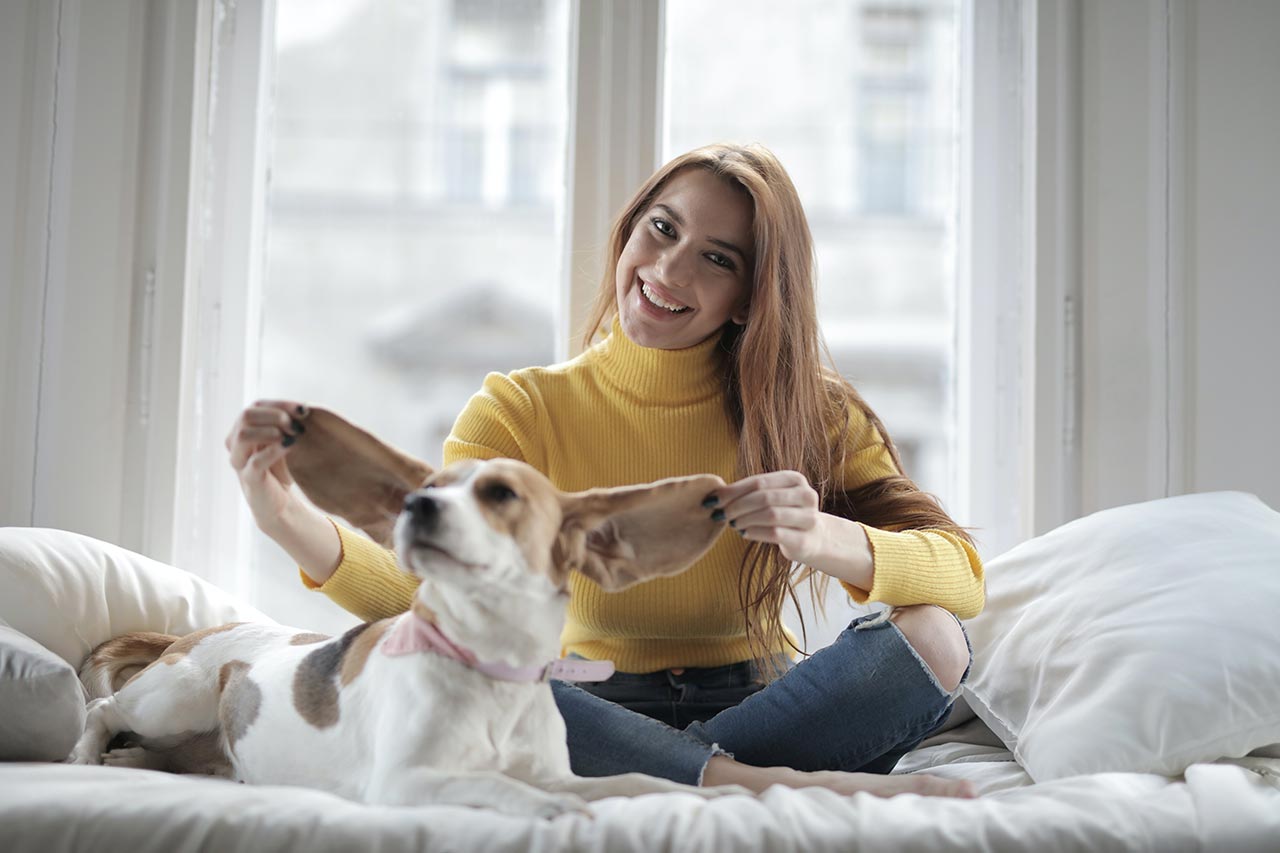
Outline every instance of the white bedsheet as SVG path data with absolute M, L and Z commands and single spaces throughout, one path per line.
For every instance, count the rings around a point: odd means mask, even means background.
M 902 796 L 888 800 L 862 795 L 846 799 L 822 790 L 772 789 L 759 798 L 731 797 L 710 801 L 680 794 L 599 801 L 594 818 L 574 815 L 551 821 L 526 820 L 457 807 L 381 808 L 358 805 L 324 793 L 299 788 L 247 786 L 222 781 L 135 770 L 43 764 L 0 764 L 0 848 L 6 851 L 128 850 L 140 853 L 203 850 L 407 851 L 682 850 L 715 851 L 938 850 L 1145 850 L 1280 851 L 1280 759 L 1253 758 L 1193 766 L 1179 780 L 1144 774 L 1109 773 L 1036 785 L 979 723 L 972 723 L 930 741 L 903 759 L 898 771 L 925 771 L 974 781 L 982 795 L 971 801 Z

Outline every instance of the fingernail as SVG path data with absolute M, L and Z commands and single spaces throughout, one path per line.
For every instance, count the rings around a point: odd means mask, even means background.
M 709 508 L 716 506 L 719 501 L 717 494 L 711 493 L 701 503 L 702 507 Z
M 736 530 L 736 520 L 730 520 L 729 522 L 729 526 L 731 527 L 735 527 Z
M 735 529 L 740 535 L 741 536 L 745 538 L 746 533 L 745 529 L 739 529 L 735 528 Z
M 306 406 L 302 405 L 298 405 L 296 408 L 296 413 L 301 417 L 306 417 L 308 411 Z
M 717 522 L 725 520 L 725 512 L 721 509 L 716 509 L 711 515 L 711 520 Z
M 295 433 L 299 435 L 305 432 L 305 428 L 303 424 L 296 419 L 291 419 L 291 425 Z
M 294 444 L 296 440 L 296 436 L 292 435 L 286 434 L 282 440 L 282 444 L 284 447 L 288 447 Z

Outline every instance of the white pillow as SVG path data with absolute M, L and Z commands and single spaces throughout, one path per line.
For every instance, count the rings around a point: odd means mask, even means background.
M 1097 512 L 1020 545 L 986 566 L 987 603 L 984 612 L 966 624 L 974 649 L 974 666 L 964 692 L 976 714 L 998 734 L 1037 783 L 1084 773 L 1127 771 L 1177 776 L 1193 763 L 1240 756 L 1280 742 L 1280 516 L 1254 496 L 1234 491 L 1176 497 Z
M 272 621 L 266 616 L 192 574 L 107 543 L 79 534 L 52 529 L 0 527 L 0 619 L 77 668 L 97 644 L 130 631 L 144 630 L 181 635 L 203 628 L 235 621 Z

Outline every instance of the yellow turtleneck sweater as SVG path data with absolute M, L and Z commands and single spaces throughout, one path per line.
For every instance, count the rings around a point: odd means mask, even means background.
M 509 457 L 529 462 L 564 492 L 632 484 L 691 474 L 712 473 L 734 481 L 737 438 L 725 409 L 715 349 L 718 336 L 688 349 L 672 351 L 640 347 L 628 339 L 615 320 L 611 336 L 577 357 L 560 365 L 490 375 L 459 417 L 444 447 L 444 465 L 463 458 Z M 747 545 L 739 536 L 723 535 L 700 561 L 678 577 L 656 579 L 612 595 L 576 572 L 571 579 L 571 601 L 562 640 L 563 652 L 613 661 L 620 672 L 648 672 L 666 668 L 718 666 L 751 658 L 738 596 L 738 573 Z M 844 584 L 855 602 L 880 601 L 896 605 L 936 603 L 966 619 L 983 608 L 983 569 L 978 555 L 967 543 L 943 531 L 888 532 L 864 526 L 873 550 L 874 580 L 870 591 Z M 344 554 L 337 570 L 322 586 L 303 580 L 363 619 L 379 619 L 407 610 L 418 580 L 399 570 L 394 553 L 339 526 Z M 848 490 L 898 472 L 878 431 L 857 411 L 851 412 L 850 451 L 841 481 Z

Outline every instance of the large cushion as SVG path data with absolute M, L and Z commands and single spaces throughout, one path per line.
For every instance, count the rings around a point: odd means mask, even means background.
M 1194 763 L 1239 756 L 1280 743 L 1280 516 L 1254 496 L 1236 491 L 1176 497 L 1097 512 L 1020 545 L 986 566 L 987 604 L 983 613 L 966 624 L 976 653 L 972 673 L 964 693 L 975 713 L 998 734 L 1036 782 L 1095 772 L 1130 771 L 1176 776 Z
M 203 628 L 235 621 L 272 621 L 268 617 L 194 575 L 127 550 L 83 535 L 54 529 L 9 527 L 0 529 L 0 619 L 77 668 L 93 648 L 107 640 L 130 631 L 145 630 L 181 635 Z
M 75 669 L 68 663 L 20 632 L 0 623 L 0 761 L 54 761 L 63 759 L 69 754 L 83 729 L 85 717 L 85 700 Z

